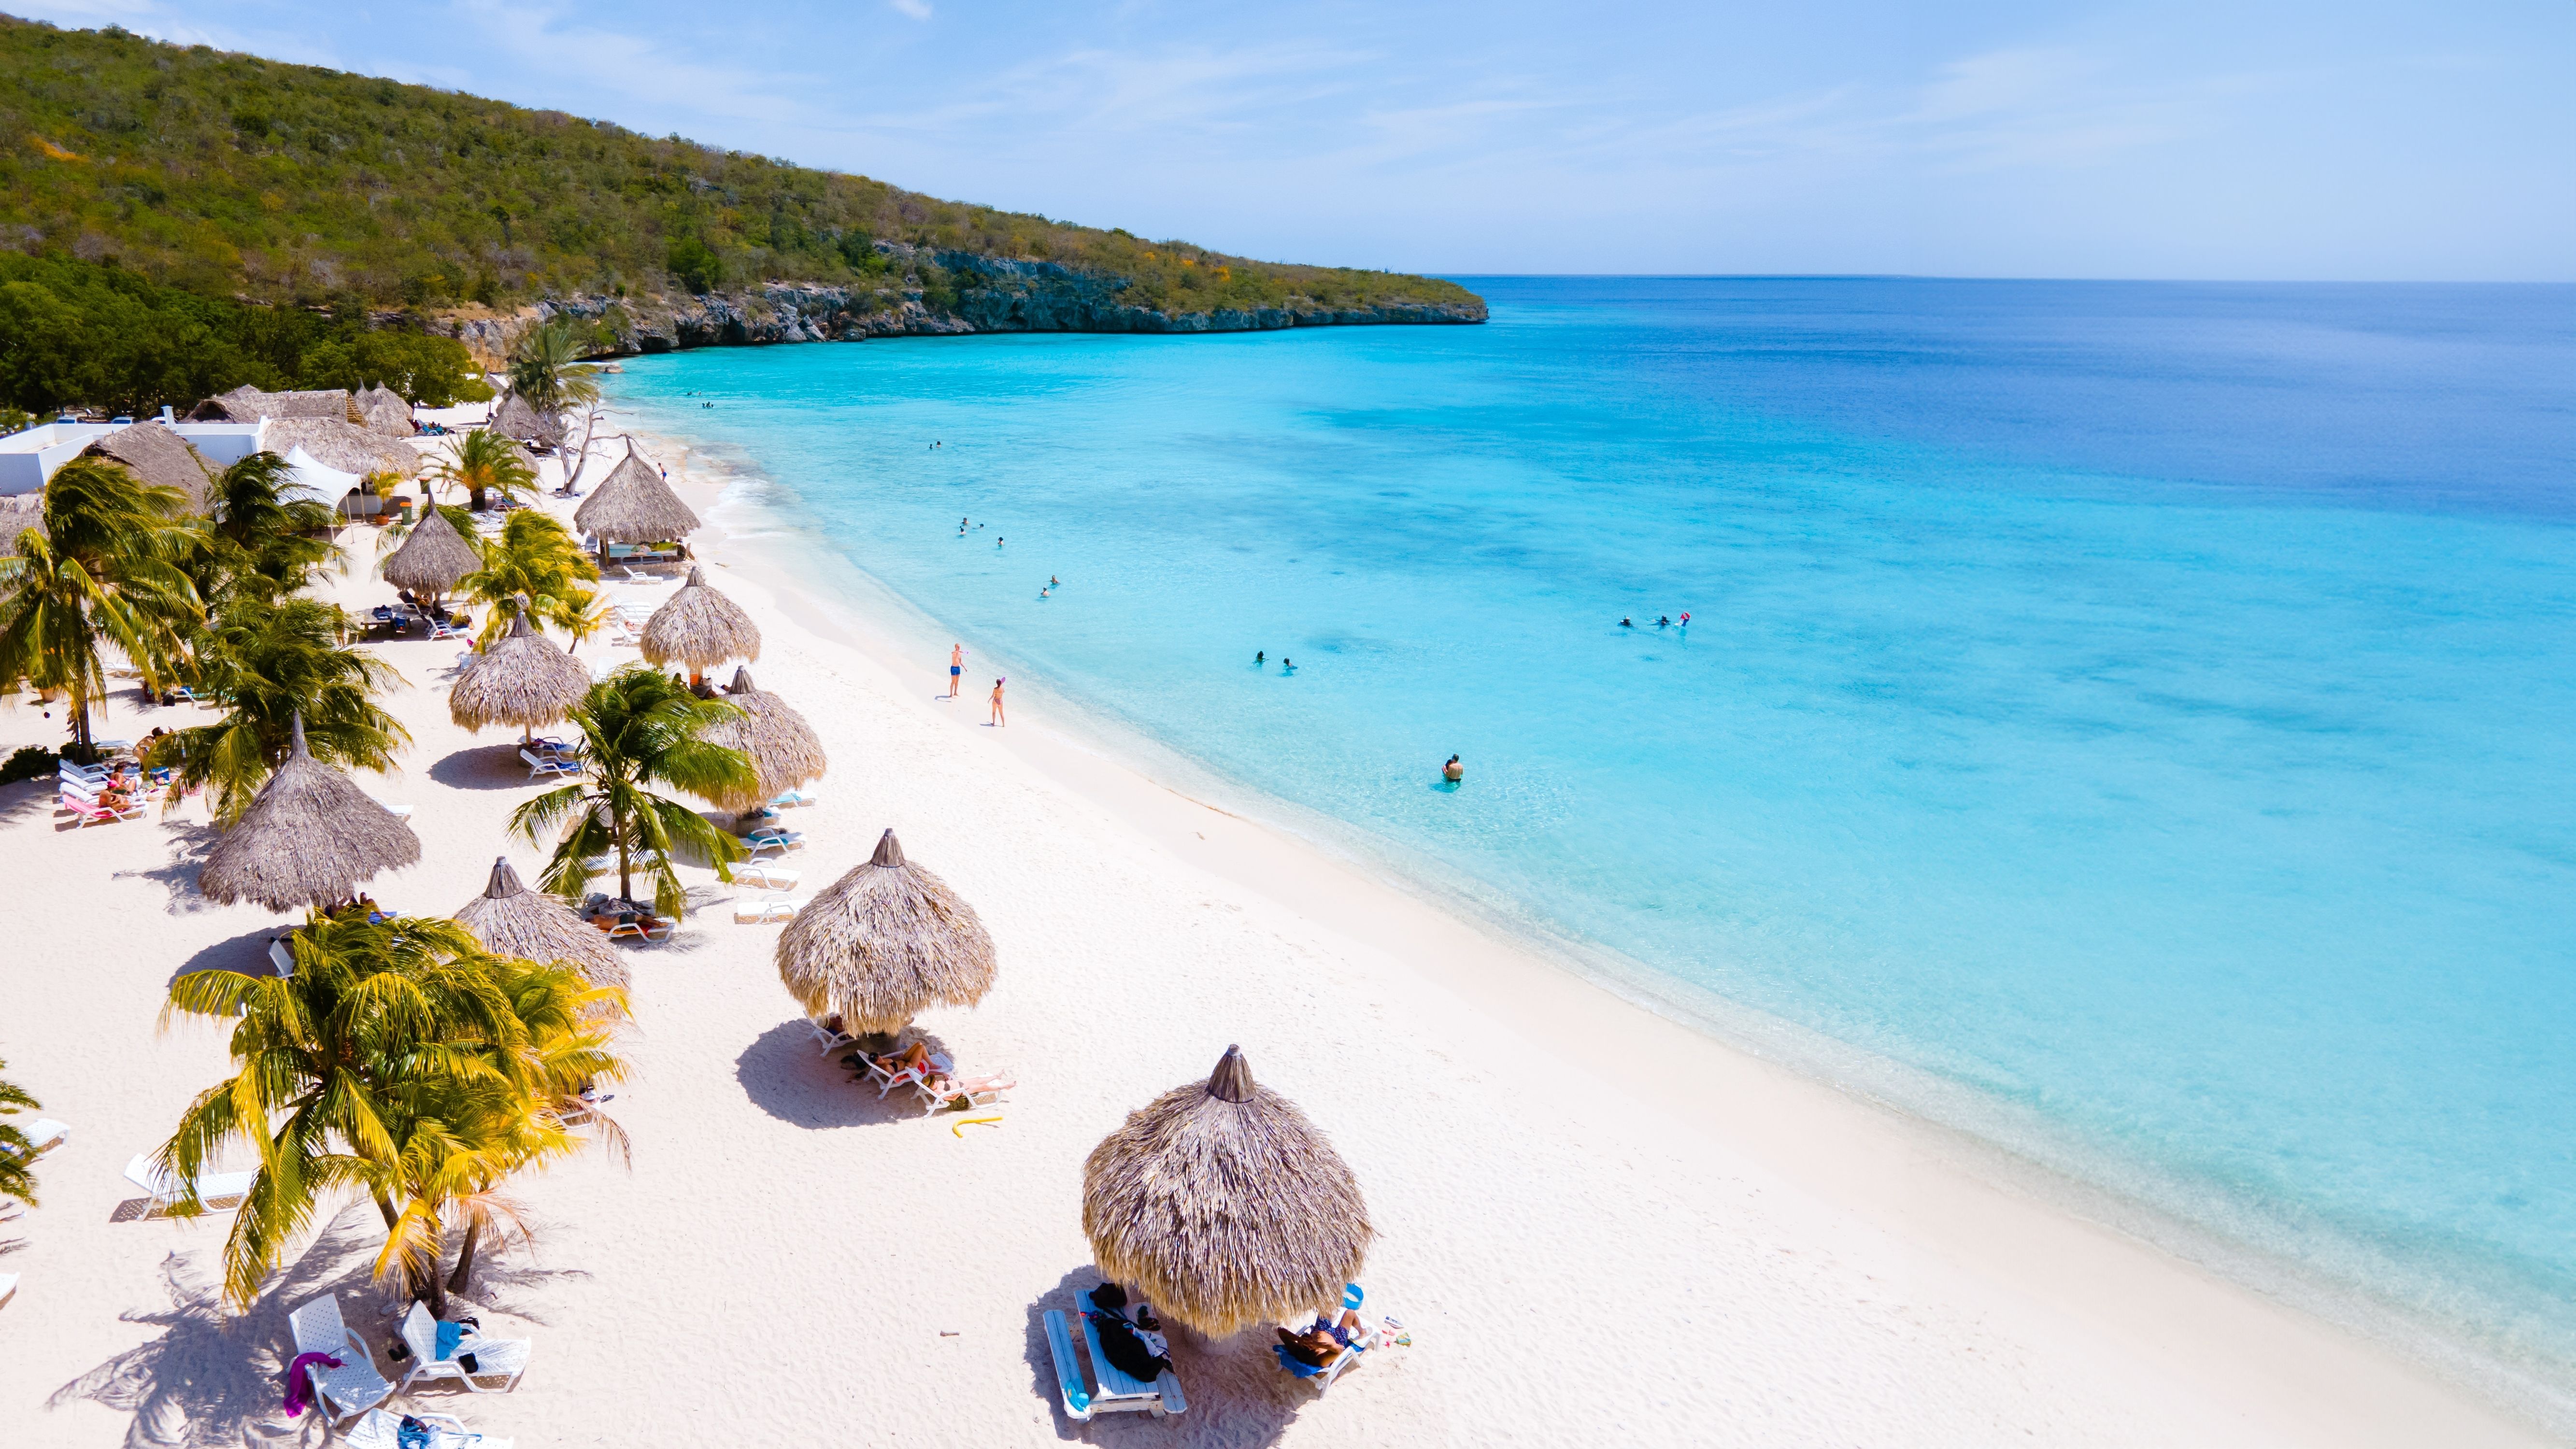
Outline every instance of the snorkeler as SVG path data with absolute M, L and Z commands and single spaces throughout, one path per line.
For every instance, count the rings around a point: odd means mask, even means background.
M 1618 627 L 1625 628 L 1634 628 L 1631 618 L 1623 617 L 1619 622 Z

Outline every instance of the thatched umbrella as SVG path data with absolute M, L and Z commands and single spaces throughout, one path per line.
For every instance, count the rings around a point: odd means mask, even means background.
M 398 438 L 410 438 L 416 433 L 411 406 L 407 400 L 390 389 L 377 385 L 360 391 L 351 398 L 352 409 L 362 416 L 365 426 L 374 431 Z
M 595 985 L 624 988 L 630 984 L 629 971 L 605 934 L 582 920 L 572 909 L 550 895 L 526 889 L 506 856 L 496 859 L 487 888 L 453 915 L 492 953 L 531 960 L 569 962 Z
M 503 395 L 492 414 L 491 426 L 505 435 L 525 442 L 540 443 L 549 447 L 559 446 L 563 437 L 563 425 L 559 417 L 540 412 L 514 391 Z
M 700 526 L 699 518 L 685 505 L 653 466 L 643 460 L 629 437 L 627 454 L 575 511 L 575 527 L 599 538 L 604 566 L 609 543 L 652 543 L 681 540 Z
M 1205 1084 L 1192 1082 L 1162 1094 L 1095 1147 L 1085 1164 L 1083 1226 L 1103 1275 L 1139 1288 L 1162 1315 L 1217 1338 L 1251 1325 L 1294 1321 L 1341 1300 L 1344 1285 L 1357 1278 L 1373 1234 L 1362 1195 L 1350 1170 L 1317 1127 L 1291 1101 L 1256 1085 L 1238 1047 L 1230 1045 Z
M 693 566 L 683 587 L 649 617 L 641 633 L 639 647 L 643 658 L 657 665 L 684 663 L 694 677 L 731 658 L 756 662 L 762 645 L 757 625 L 741 607 L 706 583 L 701 568 Z
M 300 906 L 328 906 L 353 898 L 358 884 L 383 871 L 409 865 L 421 859 L 421 844 L 411 828 L 339 771 L 310 758 L 300 713 L 294 716 L 291 753 L 259 791 L 243 815 L 212 847 L 199 873 L 199 889 L 206 897 L 227 904 L 249 898 L 280 912 Z
M 497 724 L 521 726 L 524 738 L 533 727 L 562 720 L 587 694 L 593 682 L 589 670 L 530 625 L 523 594 L 507 635 L 482 650 L 459 674 L 450 690 L 451 719 L 474 731 Z
M 388 581 L 432 602 L 454 587 L 461 578 L 482 568 L 482 557 L 435 506 L 431 506 L 395 552 L 384 560 L 381 573 Z
M 828 762 L 818 737 L 803 716 L 777 695 L 757 690 L 746 668 L 738 668 L 726 700 L 743 712 L 741 718 L 723 721 L 701 732 L 703 741 L 742 751 L 750 760 L 757 779 L 751 790 L 715 800 L 720 807 L 737 812 L 748 810 L 823 774 Z
M 933 1004 L 975 1005 L 991 987 L 997 969 L 993 943 L 974 911 L 934 874 L 908 863 L 892 829 L 888 829 L 870 861 L 855 867 L 794 915 L 782 933 L 775 957 L 783 983 L 814 1019 L 837 1015 L 849 1033 L 896 1031 Z
M 262 447 L 283 457 L 299 446 L 318 461 L 337 470 L 363 475 L 387 473 L 406 480 L 419 471 L 424 456 L 415 448 L 372 429 L 334 418 L 272 418 L 262 436 Z

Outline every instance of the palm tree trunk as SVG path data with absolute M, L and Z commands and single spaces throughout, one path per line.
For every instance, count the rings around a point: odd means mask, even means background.
M 459 1251 L 456 1268 L 445 1284 L 447 1292 L 462 1294 L 466 1291 L 475 1259 L 482 1222 L 479 1216 L 469 1219 L 467 1230 Z
M 621 900 L 631 901 L 631 873 L 628 849 L 623 830 L 620 828 L 618 841 L 620 894 Z

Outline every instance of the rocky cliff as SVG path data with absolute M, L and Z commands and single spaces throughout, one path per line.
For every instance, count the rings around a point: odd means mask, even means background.
M 1463 324 L 1488 320 L 1484 303 L 1394 304 L 1354 309 L 1291 305 L 1251 310 L 1178 311 L 1123 302 L 1128 281 L 1043 262 L 996 259 L 966 252 L 919 250 L 879 243 L 894 266 L 884 284 L 873 287 L 780 283 L 695 297 L 552 297 L 508 315 L 455 314 L 434 325 L 462 339 L 486 364 L 498 366 L 522 332 L 559 316 L 592 323 L 595 355 L 614 356 L 702 347 L 991 332 L 1193 333 L 1283 329 L 1304 326 Z

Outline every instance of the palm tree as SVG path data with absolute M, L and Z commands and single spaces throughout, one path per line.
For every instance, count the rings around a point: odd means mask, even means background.
M 36 1206 L 33 1145 L 21 1129 L 6 1119 L 20 1111 L 38 1109 L 42 1105 L 23 1089 L 5 1081 L 0 1081 L 0 1197 L 14 1198 Z M 6 1061 L 0 1061 L 0 1069 L 5 1069 Z
M 0 561 L 0 694 L 25 684 L 69 694 L 76 757 L 94 759 L 88 710 L 107 693 L 102 640 L 119 648 L 152 688 L 177 666 L 184 634 L 204 613 L 196 588 L 181 566 L 197 545 L 197 531 L 178 519 L 186 500 L 178 489 L 146 484 L 111 461 L 80 457 L 61 466 L 47 483 L 41 525 L 21 531 L 12 554 Z
M 487 620 L 481 636 L 486 643 L 507 631 L 510 616 L 506 607 L 522 596 L 528 597 L 531 622 L 570 628 L 586 619 L 597 594 L 581 585 L 599 579 L 596 563 L 554 516 L 537 509 L 510 514 L 498 536 L 483 542 L 484 568 L 459 582 L 460 594 L 486 606 Z
M 246 1308 L 292 1242 L 338 1189 L 362 1190 L 374 1201 L 389 1233 L 383 1268 L 402 1267 L 416 1296 L 438 1298 L 435 1233 L 460 1183 L 486 1194 L 508 1173 L 570 1150 L 556 1113 L 566 1058 L 603 1080 L 623 1073 L 606 1035 L 623 1011 L 623 993 L 587 985 L 572 967 L 494 958 L 460 924 L 414 918 L 374 924 L 357 912 L 335 919 L 316 911 L 294 937 L 295 970 L 282 978 L 206 969 L 174 981 L 162 1020 L 191 1014 L 230 1022 L 235 1075 L 197 1095 L 155 1161 L 186 1183 L 231 1142 L 255 1143 L 261 1160 L 224 1246 L 225 1293 Z M 584 1023 L 573 1049 L 562 1045 L 567 1014 Z M 175 1211 L 200 1211 L 191 1195 Z
M 207 788 L 217 822 L 235 821 L 290 749 L 294 720 L 301 714 L 311 755 L 329 763 L 384 772 L 412 738 L 398 720 L 375 703 L 375 695 L 403 682 L 400 675 L 372 653 L 341 647 L 351 625 L 338 606 L 305 597 L 274 600 L 247 593 L 231 598 L 199 640 L 198 673 L 212 695 L 229 701 L 229 713 L 220 721 L 163 735 L 148 752 L 147 764 L 172 768 L 185 791 Z M 168 798 L 174 807 L 184 792 L 174 789 Z
M 439 461 L 432 472 L 433 483 L 450 483 L 468 492 L 470 509 L 480 512 L 486 507 L 489 494 L 496 491 L 512 497 L 537 488 L 537 474 L 510 438 L 489 428 L 467 432 L 458 441 L 451 455 Z M 474 536 L 469 524 L 465 536 Z
M 273 598 L 295 593 L 309 583 L 312 573 L 342 551 L 328 536 L 339 520 L 332 505 L 310 498 L 288 498 L 292 475 L 284 459 L 263 449 L 233 464 L 218 477 L 206 500 L 208 556 L 216 567 L 199 575 L 199 592 L 209 599 L 235 588 L 251 587 Z
M 513 814 L 511 825 L 539 847 L 560 831 L 554 855 L 541 879 L 545 888 L 568 899 L 580 900 L 593 876 L 590 858 L 615 852 L 621 898 L 632 900 L 632 876 L 639 856 L 655 878 L 655 914 L 680 918 L 686 898 L 672 864 L 672 849 L 681 845 L 714 862 L 721 879 L 730 880 L 729 862 L 745 857 L 742 845 L 689 807 L 649 788 L 659 783 L 713 800 L 751 787 L 755 774 L 743 753 L 700 740 L 704 728 L 740 714 L 731 704 L 696 698 L 686 686 L 645 665 L 630 665 L 595 685 L 569 718 L 584 732 L 584 779 L 528 800 Z
M 580 364 L 583 347 L 569 323 L 558 320 L 533 329 L 522 337 L 509 362 L 510 388 L 540 414 L 558 414 L 596 401 L 600 395 L 594 368 Z

